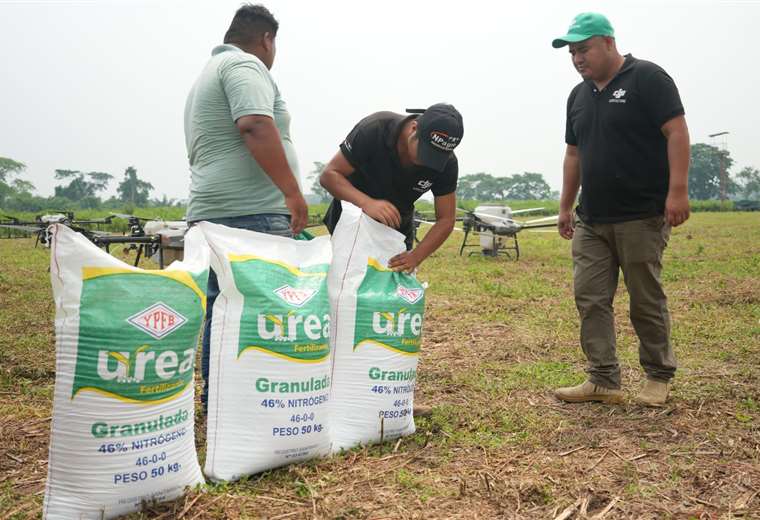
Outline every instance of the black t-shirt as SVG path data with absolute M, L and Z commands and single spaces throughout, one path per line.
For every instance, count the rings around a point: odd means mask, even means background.
M 592 80 L 584 81 L 573 89 L 567 102 L 566 144 L 578 146 L 581 168 L 581 194 L 577 213 L 585 222 L 618 222 L 649 217 L 663 214 L 669 183 L 669 169 L 666 139 L 660 130 L 664 123 L 684 113 L 678 90 L 672 78 L 658 65 L 626 55 L 624 64 L 619 72 L 603 90 L 598 91 Z
M 373 198 L 388 200 L 399 210 L 402 220 L 399 231 L 407 236 L 407 246 L 411 248 L 411 238 L 413 234 L 413 219 L 414 203 L 421 195 L 430 190 L 436 196 L 448 195 L 456 190 L 458 175 L 458 161 L 453 153 L 442 172 L 418 166 L 402 167 L 397 149 L 397 140 L 405 123 L 417 115 L 406 116 L 386 111 L 375 113 L 363 119 L 354 127 L 340 146 L 341 151 L 354 170 L 347 178 L 356 189 Z M 337 224 L 341 211 L 340 201 L 333 200 L 324 219 L 325 224 L 331 233 Z

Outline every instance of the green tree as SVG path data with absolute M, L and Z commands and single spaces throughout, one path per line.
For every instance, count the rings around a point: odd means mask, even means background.
M 516 174 L 510 177 L 509 192 L 504 196 L 511 199 L 522 200 L 549 199 L 552 195 L 551 187 L 547 184 L 541 173 L 524 172 L 523 174 Z
M 11 176 L 21 174 L 26 168 L 25 164 L 6 157 L 0 157 L 0 205 L 5 203 L 6 198 L 22 192 L 28 191 L 27 188 L 34 188 L 32 184 L 27 181 L 19 179 L 11 180 Z
M 703 143 L 697 143 L 691 146 L 691 162 L 689 170 L 688 192 L 691 199 L 701 200 L 716 199 L 720 197 L 721 170 L 721 160 L 723 163 L 722 167 L 728 172 L 733 163 L 730 153 L 717 147 Z M 735 187 L 726 172 L 727 193 L 734 191 Z
M 552 190 L 539 173 L 527 172 L 510 176 L 502 176 L 496 177 L 484 172 L 462 176 L 458 182 L 457 197 L 464 200 L 495 201 L 501 201 L 509 199 L 525 200 L 530 199 L 542 199 L 551 198 Z
M 166 194 L 162 194 L 162 198 L 155 198 L 149 201 L 151 205 L 159 207 L 171 207 L 176 204 L 177 200 L 173 198 L 169 198 Z
M 22 179 L 14 179 L 11 186 L 16 193 L 21 194 L 31 194 L 31 192 L 35 190 L 34 184 L 29 181 Z
M 497 200 L 502 200 L 509 188 L 508 183 L 503 177 L 498 178 L 484 172 L 477 173 L 463 176 L 459 179 L 456 193 L 458 198 L 464 200 L 478 200 L 482 201 Z
M 60 180 L 69 180 L 68 184 L 55 186 L 55 197 L 62 197 L 77 202 L 87 199 L 87 207 L 93 207 L 94 201 L 97 197 L 98 192 L 105 190 L 113 176 L 107 173 L 101 172 L 89 172 L 85 173 L 80 171 L 56 169 L 55 172 L 55 179 Z
M 321 203 L 329 203 L 332 197 L 326 189 L 322 187 L 319 181 L 319 178 L 326 165 L 324 162 L 314 161 L 312 171 L 308 174 L 307 179 L 311 183 L 309 188 L 311 192 L 318 197 Z
M 148 182 L 139 179 L 137 175 L 137 170 L 131 166 L 125 169 L 124 178 L 117 188 L 117 193 L 121 201 L 135 207 L 142 207 L 148 204 L 150 193 L 154 188 L 152 184 Z
M 12 159 L 4 157 L 0 157 L 0 182 L 8 184 L 10 180 L 10 176 L 14 174 L 19 174 L 25 170 L 26 166 L 24 163 L 16 161 Z
M 458 179 L 458 182 L 456 190 L 456 195 L 458 199 L 465 200 L 475 200 L 475 196 L 479 182 L 481 182 L 483 177 L 488 174 L 481 172 L 474 174 L 464 175 Z
M 753 167 L 744 167 L 736 176 L 738 191 L 743 199 L 760 199 L 760 170 Z

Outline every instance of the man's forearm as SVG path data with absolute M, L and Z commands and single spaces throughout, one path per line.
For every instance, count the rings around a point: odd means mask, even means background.
M 568 212 L 572 211 L 580 186 L 580 165 L 578 156 L 566 153 L 563 164 L 563 181 L 560 202 L 560 212 Z
M 339 200 L 343 200 L 351 203 L 360 208 L 362 208 L 371 198 L 363 193 L 352 185 L 343 175 L 335 171 L 325 170 L 320 178 L 320 184 L 335 198 Z
M 690 143 L 689 136 L 687 131 L 676 131 L 668 135 L 667 140 L 667 149 L 670 175 L 669 182 L 669 193 L 688 193 L 688 173 L 690 157 Z
M 288 163 L 278 129 L 271 118 L 262 117 L 252 122 L 247 123 L 240 131 L 246 146 L 256 161 L 281 192 L 286 196 L 292 196 L 300 193 L 300 188 L 295 176 Z
M 414 254 L 417 255 L 419 262 L 421 262 L 438 249 L 445 241 L 448 238 L 454 227 L 454 220 L 447 219 L 445 220 L 437 220 L 422 240 L 414 250 Z

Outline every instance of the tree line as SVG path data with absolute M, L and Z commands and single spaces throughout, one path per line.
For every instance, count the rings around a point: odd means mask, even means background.
M 27 168 L 24 163 L 10 158 L 0 157 L 0 208 L 9 211 L 37 211 L 54 208 L 79 209 L 161 206 L 178 205 L 176 200 L 165 197 L 151 199 L 150 195 L 154 188 L 152 184 L 139 178 L 137 171 L 133 166 L 127 167 L 117 187 L 117 195 L 103 201 L 100 196 L 115 178 L 107 172 L 58 169 L 54 171 L 54 178 L 60 182 L 51 198 L 34 195 L 35 186 L 22 176 Z M 696 143 L 691 146 L 691 161 L 689 175 L 689 197 L 693 200 L 715 200 L 721 197 L 721 171 L 727 172 L 725 189 L 727 196 L 733 199 L 760 200 L 760 169 L 748 166 L 733 174 L 729 172 L 735 163 L 729 151 L 704 143 Z M 560 193 L 552 190 L 540 173 L 528 172 L 506 176 L 495 176 L 485 172 L 460 176 L 456 193 L 459 199 L 487 201 L 557 199 Z M 319 184 L 318 179 L 326 164 L 322 162 L 314 162 L 312 170 L 307 177 L 312 202 L 329 202 L 332 198 Z
M 505 177 L 496 177 L 485 172 L 477 173 L 459 177 L 456 193 L 459 199 L 493 201 L 508 200 L 529 200 L 559 198 L 559 194 L 551 189 L 541 174 L 528 172 Z M 319 177 L 327 164 L 315 160 L 312 169 L 307 178 L 314 203 L 325 203 L 331 201 L 332 197 L 319 183 Z
M 171 206 L 176 204 L 176 200 L 165 197 L 151 199 L 150 195 L 154 188 L 152 184 L 139 178 L 137 170 L 132 166 L 127 167 L 116 189 L 116 196 L 103 200 L 100 196 L 114 179 L 113 175 L 105 172 L 58 169 L 54 170 L 54 178 L 61 183 L 54 187 L 54 195 L 50 197 L 42 197 L 34 194 L 35 187 L 32 183 L 21 177 L 27 168 L 24 163 L 8 158 L 0 157 L 0 208 L 12 211 L 39 211 L 52 208 L 67 209 L 87 209 L 159 206 Z
M 729 151 L 704 143 L 697 143 L 691 146 L 691 157 L 688 192 L 691 200 L 718 200 L 721 194 L 721 167 L 727 172 L 726 181 L 726 195 L 733 199 L 760 200 L 760 170 L 749 166 L 745 167 L 735 174 L 731 174 L 730 170 L 734 164 Z M 559 192 L 553 191 L 544 179 L 542 174 L 529 172 L 507 176 L 496 176 L 483 172 L 460 176 L 456 193 L 458 199 L 486 201 L 559 199 Z M 314 162 L 313 168 L 308 176 L 309 186 L 315 202 L 329 202 L 332 198 L 319 184 L 318 179 L 326 164 L 322 162 Z

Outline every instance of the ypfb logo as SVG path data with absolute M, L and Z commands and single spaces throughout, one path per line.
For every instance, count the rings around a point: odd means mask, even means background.
M 269 314 L 259 313 L 257 317 L 257 331 L 260 338 L 264 340 L 273 340 L 277 342 L 292 342 L 303 340 L 304 335 L 309 341 L 321 341 L 329 336 L 329 316 L 325 314 L 321 316 L 309 313 L 310 307 L 307 306 L 302 313 L 298 313 L 294 310 L 280 314 L 273 313 Z M 289 305 L 302 309 L 319 291 L 320 287 L 295 287 L 286 283 L 272 292 Z
M 311 300 L 318 291 L 318 289 L 308 288 L 294 288 L 289 285 L 285 285 L 273 291 L 274 293 L 287 303 L 296 307 L 301 307 L 310 300 Z
M 420 288 L 412 289 L 407 288 L 401 285 L 399 285 L 396 292 L 396 295 L 411 304 L 418 302 L 424 295 L 424 289 Z
M 173 332 L 187 322 L 186 318 L 162 302 L 159 302 L 128 318 L 127 322 L 156 339 L 161 339 Z

